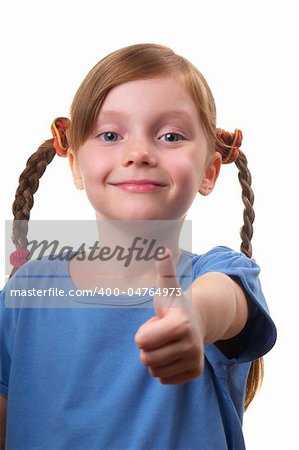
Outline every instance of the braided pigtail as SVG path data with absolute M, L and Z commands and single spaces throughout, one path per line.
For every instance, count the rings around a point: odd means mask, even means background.
M 240 250 L 248 257 L 252 258 L 252 246 L 251 241 L 253 234 L 253 224 L 255 217 L 253 206 L 254 200 L 254 194 L 251 185 L 252 178 L 247 165 L 247 159 L 245 155 L 240 149 L 242 141 L 242 134 L 240 130 L 235 130 L 234 134 L 221 129 L 216 129 L 216 150 L 220 152 L 222 156 L 222 163 L 226 164 L 234 161 L 239 171 L 238 177 L 242 190 L 242 200 L 244 205 L 243 220 L 243 225 L 240 230 L 241 242 Z M 262 383 L 264 374 L 264 363 L 262 357 L 252 362 L 247 381 L 245 402 L 244 407 L 245 412 Z
M 39 181 L 45 171 L 47 166 L 53 159 L 56 153 L 60 156 L 67 156 L 67 149 L 66 130 L 69 123 L 68 119 L 64 118 L 58 118 L 53 123 L 51 128 L 54 138 L 47 140 L 40 146 L 36 152 L 31 155 L 27 162 L 26 167 L 19 177 L 19 185 L 16 191 L 15 198 L 12 208 L 14 219 L 12 233 L 12 240 L 17 250 L 10 255 L 10 262 L 14 267 L 10 275 L 10 279 L 21 265 L 27 262 L 29 253 L 27 247 L 28 243 L 27 236 L 31 209 L 34 203 L 34 195 L 39 186 Z
M 253 206 L 254 200 L 254 195 L 253 191 L 251 187 L 251 175 L 247 165 L 247 159 L 244 153 L 239 149 L 239 155 L 235 162 L 236 165 L 239 171 L 238 176 L 240 184 L 242 188 L 242 200 L 244 205 L 243 220 L 244 223 L 240 230 L 240 234 L 242 242 L 240 248 L 243 253 L 250 258 L 252 257 L 252 248 L 251 241 L 253 234 L 253 224 L 255 217 Z

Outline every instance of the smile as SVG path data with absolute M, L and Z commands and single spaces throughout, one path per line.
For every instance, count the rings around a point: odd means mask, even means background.
M 166 187 L 165 185 L 160 185 L 152 183 L 133 183 L 129 182 L 129 183 L 125 182 L 125 183 L 114 184 L 112 185 L 123 190 L 132 192 L 141 193 L 154 192 Z
M 137 178 L 129 178 L 125 179 L 111 180 L 110 184 L 120 189 L 134 193 L 145 193 L 154 192 L 158 191 L 167 186 L 165 182 L 157 179 L 151 178 L 143 178 L 139 177 Z

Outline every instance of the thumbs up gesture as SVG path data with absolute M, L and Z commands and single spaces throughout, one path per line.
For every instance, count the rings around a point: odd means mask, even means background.
M 171 385 L 185 383 L 197 377 L 202 373 L 204 364 L 203 337 L 200 325 L 200 320 L 195 319 L 192 309 L 192 302 L 187 297 L 187 290 L 185 294 L 180 288 L 180 284 L 176 277 L 176 273 L 171 252 L 167 249 L 168 258 L 161 261 L 155 261 L 157 273 L 156 293 L 153 300 L 156 315 L 140 327 L 135 337 L 135 341 L 140 350 L 140 358 L 143 364 L 148 366 L 151 376 L 159 378 L 161 383 Z M 165 296 L 165 292 L 170 294 Z

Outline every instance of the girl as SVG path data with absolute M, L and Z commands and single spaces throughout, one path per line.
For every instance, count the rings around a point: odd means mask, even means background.
M 262 376 L 262 355 L 270 350 L 276 340 L 276 331 L 267 309 L 258 278 L 259 268 L 251 258 L 252 223 L 254 219 L 251 180 L 245 155 L 240 150 L 242 134 L 237 130 L 232 134 L 216 128 L 215 107 L 212 95 L 204 78 L 191 63 L 168 48 L 152 44 L 139 44 L 120 49 L 100 61 L 87 76 L 77 92 L 71 107 L 71 118 L 57 118 L 52 125 L 53 139 L 48 140 L 31 156 L 21 177 L 13 208 L 15 220 L 12 238 L 17 249 L 11 256 L 14 274 L 1 293 L 1 368 L 2 440 L 8 449 L 183 449 L 243 449 L 242 415 L 255 393 Z M 155 250 L 163 250 L 155 259 L 156 276 L 153 291 L 152 266 L 136 259 L 128 269 L 116 254 L 104 265 L 105 258 L 89 258 L 79 253 L 65 259 L 43 259 L 26 262 L 29 256 L 27 233 L 30 211 L 40 178 L 56 153 L 68 157 L 76 188 L 85 190 L 96 215 L 102 249 L 128 248 L 134 237 L 142 235 L 143 242 L 156 241 Z M 202 256 L 180 248 L 178 240 L 186 214 L 197 192 L 205 196 L 212 192 L 222 163 L 236 162 L 245 206 L 241 254 L 226 247 L 217 247 Z M 26 297 L 17 298 L 17 287 L 29 291 L 34 285 L 44 293 L 39 304 L 29 304 Z M 91 299 L 70 294 L 86 288 L 98 290 Z M 55 284 L 65 293 L 63 300 L 57 295 L 50 298 L 49 293 Z M 106 295 L 112 279 L 121 295 Z M 188 285 L 188 268 L 191 259 L 191 280 Z

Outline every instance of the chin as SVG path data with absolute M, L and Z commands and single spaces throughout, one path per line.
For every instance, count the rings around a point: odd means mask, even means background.
M 142 208 L 134 209 L 127 208 L 126 210 L 121 210 L 108 212 L 108 211 L 103 212 L 98 210 L 97 215 L 100 219 L 113 220 L 125 220 L 129 221 L 142 220 L 161 220 L 172 219 L 172 217 L 166 217 L 165 212 L 160 211 L 146 210 L 142 210 Z
M 126 214 L 121 217 L 119 217 L 119 220 L 129 220 L 133 221 L 142 220 L 146 221 L 147 220 L 162 220 L 165 218 L 160 216 L 162 215 L 160 214 L 154 214 L 150 213 L 146 214 L 146 213 L 139 212 L 138 214 Z

